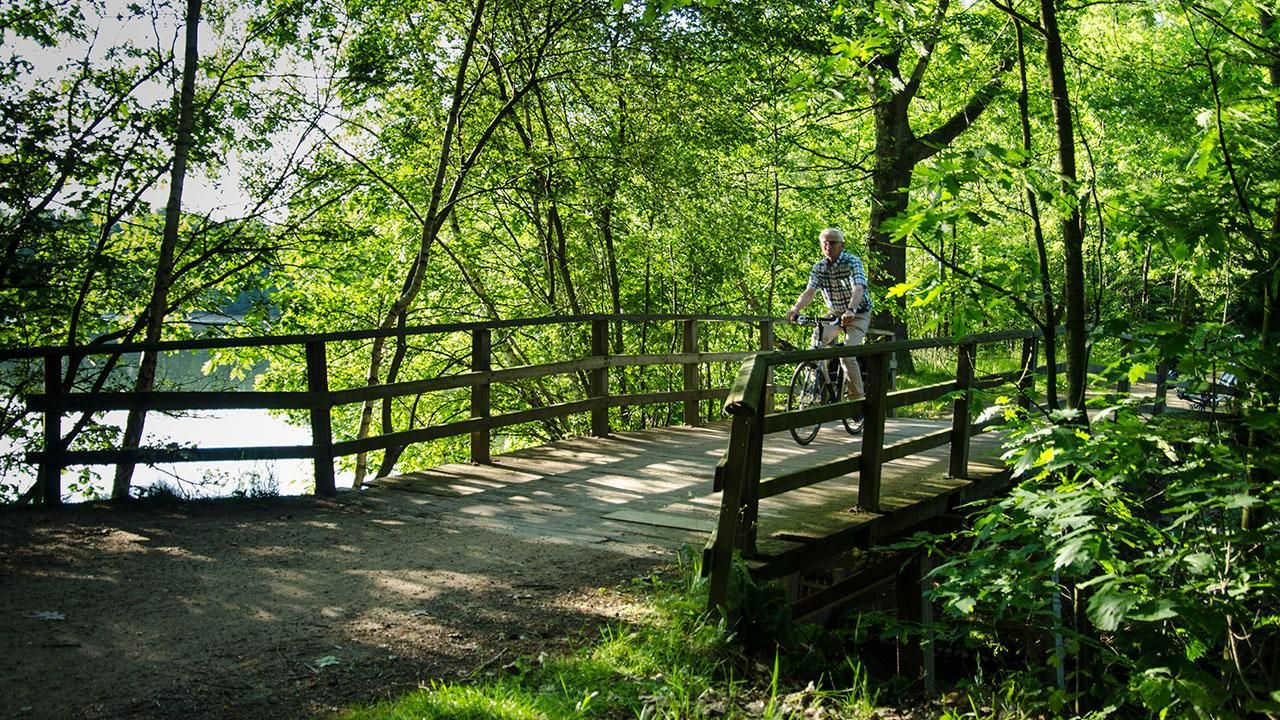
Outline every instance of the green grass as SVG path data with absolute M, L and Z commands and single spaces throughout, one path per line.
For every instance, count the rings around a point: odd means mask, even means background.
M 633 584 L 632 591 L 648 610 L 640 621 L 604 627 L 594 642 L 562 656 L 520 659 L 506 672 L 475 676 L 464 682 L 434 684 L 377 705 L 350 708 L 333 716 L 337 720 L 508 720 L 578 718 L 642 718 L 711 718 L 734 719 L 800 717 L 804 708 L 823 707 L 824 717 L 869 718 L 875 707 L 867 678 L 855 661 L 843 657 L 854 679 L 849 689 L 823 690 L 820 682 L 785 677 L 776 656 L 771 664 L 746 656 L 720 617 L 705 614 L 706 587 L 693 571 L 678 578 L 649 577 Z
M 896 379 L 896 388 L 901 390 L 954 381 L 956 370 L 956 351 L 952 348 L 920 350 L 913 352 L 914 373 L 899 373 Z M 977 359 L 977 376 L 1011 371 L 1019 368 L 1021 363 L 1020 350 L 997 345 L 979 347 Z M 942 419 L 951 417 L 952 403 L 950 396 L 895 409 L 896 416 L 907 418 Z M 1012 392 L 1011 385 L 1004 388 L 984 393 L 983 402 L 992 402 L 995 396 Z M 1037 378 L 1042 386 L 1044 378 Z

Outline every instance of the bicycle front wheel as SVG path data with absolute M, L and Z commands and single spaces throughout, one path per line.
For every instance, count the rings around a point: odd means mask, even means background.
M 787 411 L 807 409 L 822 403 L 822 383 L 818 368 L 813 362 L 806 362 L 799 364 L 793 374 L 786 405 Z M 790 433 L 798 444 L 807 445 L 815 438 L 821 423 L 813 423 L 799 427 L 790 429 Z

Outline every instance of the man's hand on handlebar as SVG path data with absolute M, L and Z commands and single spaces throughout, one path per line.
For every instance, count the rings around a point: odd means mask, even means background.
M 795 323 L 800 315 L 799 311 L 793 307 L 786 312 L 786 318 L 788 323 Z
M 854 323 L 854 314 L 846 310 L 840 317 L 840 324 L 842 328 L 848 328 Z

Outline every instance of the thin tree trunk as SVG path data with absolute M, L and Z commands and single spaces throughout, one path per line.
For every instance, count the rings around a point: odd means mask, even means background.
M 201 9 L 201 0 L 188 0 L 186 13 L 185 56 L 180 90 L 178 123 L 171 177 L 171 183 L 160 250 L 156 266 L 152 294 L 146 310 L 147 316 L 144 342 L 152 343 L 161 340 L 170 287 L 172 283 L 182 206 L 183 189 L 194 128 L 194 106 L 195 80 L 198 62 L 198 40 Z M 134 392 L 150 392 L 154 387 L 158 356 L 155 350 L 147 350 L 142 355 L 134 388 Z M 146 410 L 130 410 L 121 444 L 122 449 L 138 449 L 142 437 L 146 414 Z M 135 463 L 122 461 L 117 467 L 112 489 L 112 499 L 118 502 L 128 500 Z
M 1051 411 L 1059 408 L 1057 385 L 1057 319 L 1055 311 L 1055 302 L 1046 242 L 1036 192 L 1028 187 L 1027 194 L 1028 207 L 1032 222 L 1032 229 L 1039 267 L 1043 320 L 1040 326 L 1043 335 L 1046 364 L 1046 404 Z M 1028 101 L 1029 90 L 1022 22 L 1015 18 L 1020 78 L 1018 105 L 1022 129 L 1023 149 L 1025 154 L 1024 167 L 1030 165 L 1033 146 Z
M 1046 56 L 1052 94 L 1060 170 L 1062 177 L 1060 191 L 1071 198 L 1070 211 L 1065 214 L 1061 224 L 1064 246 L 1065 276 L 1067 391 L 1066 406 L 1081 411 L 1076 421 L 1088 425 L 1085 401 L 1087 365 L 1085 283 L 1082 230 L 1079 205 L 1075 198 L 1077 180 L 1072 110 L 1068 90 L 1062 44 L 1053 0 L 1040 0 L 1041 21 L 1045 36 Z
M 1264 249 L 1265 266 L 1268 270 L 1262 279 L 1262 315 L 1259 336 L 1261 349 L 1280 347 L 1280 193 L 1273 199 L 1273 209 Z M 1273 407 L 1280 395 L 1280 387 L 1264 376 L 1260 378 L 1256 390 L 1261 396 L 1259 405 L 1265 407 L 1269 404 Z M 1273 440 L 1267 430 L 1252 427 L 1248 432 L 1247 443 L 1254 457 Z M 1248 478 L 1255 487 L 1265 487 L 1274 481 L 1274 472 L 1253 462 L 1248 469 Z M 1261 527 L 1267 516 L 1264 509 L 1246 508 L 1242 518 L 1243 527 L 1251 529 Z M 1269 69 L 1269 78 L 1273 88 L 1280 89 L 1280 53 L 1273 53 Z M 1275 17 L 1264 10 L 1259 17 L 1263 36 L 1272 37 L 1275 24 Z M 1274 117 L 1276 128 L 1280 131 L 1280 99 L 1274 103 Z M 1280 668 L 1273 666 L 1270 680 L 1273 688 L 1280 673 Z
M 441 151 L 431 190 L 430 206 L 421 219 L 422 224 L 419 245 L 414 261 L 406 277 L 401 294 L 391 306 L 379 328 L 386 330 L 401 322 L 419 293 L 431 248 L 443 225 L 444 215 L 451 211 L 451 206 L 443 201 L 445 180 L 451 157 L 455 138 L 461 118 L 467 72 L 484 15 L 486 0 L 477 0 L 455 78 L 450 108 L 441 144 Z M 380 383 L 385 337 L 379 336 L 372 343 L 367 385 L 371 387 Z M 367 438 L 371 427 L 375 400 L 364 402 L 357 438 Z M 357 455 L 353 486 L 356 490 L 362 485 L 367 472 L 368 454 L 362 452 Z

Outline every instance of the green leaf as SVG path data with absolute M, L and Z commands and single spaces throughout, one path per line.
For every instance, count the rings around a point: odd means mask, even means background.
M 1170 619 L 1179 616 L 1172 603 L 1166 600 L 1159 600 L 1151 611 L 1132 615 L 1132 619 L 1150 622 L 1155 622 Z
M 1080 536 L 1071 539 L 1060 547 L 1055 556 L 1054 569 L 1059 570 L 1077 566 L 1077 564 L 1086 564 L 1094 558 L 1094 543 L 1090 536 Z
M 1238 493 L 1226 498 L 1224 507 L 1230 509 L 1241 509 L 1255 507 L 1261 502 L 1256 498 L 1246 493 Z
M 1215 565 L 1214 557 L 1209 554 L 1201 552 L 1189 555 L 1183 559 L 1189 571 L 1195 574 L 1202 575 L 1210 573 L 1213 569 Z
M 905 282 L 897 284 L 889 288 L 886 294 L 889 298 L 901 297 L 907 294 L 920 284 L 920 280 L 909 280 Z
M 1136 604 L 1136 598 L 1130 593 L 1125 591 L 1119 583 L 1113 580 L 1101 586 L 1090 598 L 1088 604 L 1088 614 L 1098 628 L 1105 631 L 1113 631 L 1119 628 L 1120 624 L 1127 618 L 1129 612 Z
M 1154 366 L 1142 363 L 1136 363 L 1128 369 L 1128 379 L 1131 384 L 1140 382 L 1150 372 L 1154 370 Z

